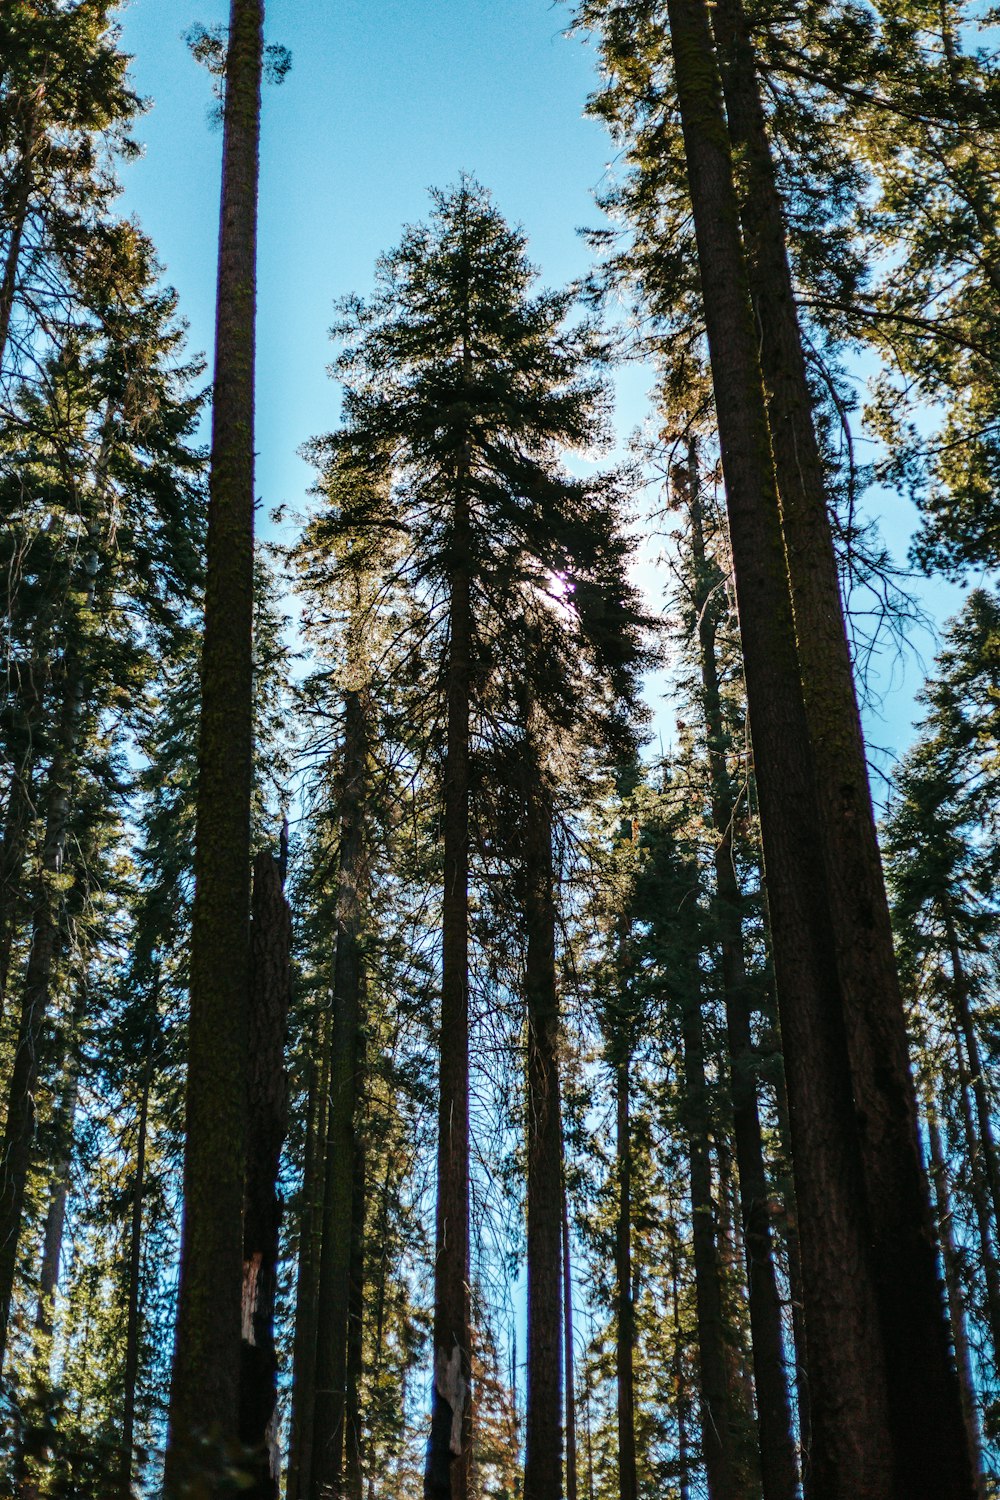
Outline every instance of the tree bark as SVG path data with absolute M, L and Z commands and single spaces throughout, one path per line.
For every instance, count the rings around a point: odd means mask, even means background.
M 555 906 L 553 882 L 551 794 L 530 733 L 525 755 L 524 832 L 526 957 L 525 988 L 527 1019 L 527 1380 L 524 1500 L 563 1500 L 561 1274 L 562 1248 L 562 1143 L 558 1057 L 559 1012 L 555 964 Z
M 330 1030 L 328 1013 L 319 1015 L 311 1064 L 308 1097 L 308 1117 L 299 1226 L 299 1245 L 293 1361 L 291 1429 L 287 1478 L 287 1500 L 305 1500 L 310 1494 L 315 1402 L 316 1338 L 318 1292 L 330 1066 Z
M 361 1055 L 362 960 L 361 949 L 362 897 L 365 874 L 365 813 L 367 790 L 368 729 L 365 704 L 359 691 L 346 692 L 343 764 L 340 797 L 341 820 L 336 913 L 337 931 L 334 967 L 329 1110 L 326 1137 L 326 1164 L 317 1317 L 316 1397 L 311 1492 L 317 1499 L 326 1494 L 339 1495 L 343 1477 L 354 1184 Z
M 365 1247 L 367 1196 L 367 1154 L 363 1135 L 359 1128 L 355 1146 L 354 1175 L 351 1220 L 351 1245 L 346 1372 L 345 1447 L 346 1500 L 364 1500 L 364 1435 L 361 1385 L 364 1374 Z M 364 1077 L 365 1061 L 363 1057 L 358 1065 Z
M 797 1500 L 797 1476 L 790 1404 L 785 1373 L 781 1308 L 775 1269 L 751 1024 L 752 1000 L 747 976 L 742 924 L 743 901 L 735 868 L 733 834 L 735 807 L 727 761 L 716 643 L 716 617 L 711 601 L 719 580 L 707 560 L 696 451 L 691 449 L 687 479 L 705 723 L 711 771 L 712 818 L 717 838 L 714 859 L 718 921 L 729 1054 L 730 1082 L 748 1291 L 763 1500 Z
M 70 780 L 69 761 L 82 689 L 76 670 L 67 676 L 67 694 L 63 709 L 62 742 L 49 769 L 46 802 L 46 827 L 37 886 L 33 906 L 32 931 L 2 1146 L 0 1178 L 0 1366 L 6 1352 L 8 1324 L 15 1282 L 24 1203 L 35 1132 L 34 1098 L 39 1074 L 39 1047 L 50 1000 L 52 976 L 61 940 L 59 883 L 62 872 L 70 809 Z
M 986 1294 L 986 1312 L 995 1358 L 1000 1359 L 1000 1262 L 997 1253 L 997 1228 L 991 1217 L 989 1198 L 977 1136 L 971 1097 L 971 1082 L 960 1033 L 956 1030 L 953 1036 L 956 1054 L 959 1102 L 969 1168 L 969 1188 L 978 1229 Z
M 279 1259 L 280 1201 L 277 1184 L 281 1151 L 287 1127 L 287 1083 L 284 1054 L 290 994 L 291 915 L 283 891 L 283 869 L 271 852 L 263 851 L 256 856 L 253 875 L 247 1112 L 248 1118 L 243 1235 L 242 1335 L 239 1401 L 239 1439 L 244 1448 L 250 1450 L 252 1482 L 245 1491 L 249 1500 L 277 1500 L 280 1468 L 277 1440 L 277 1360 L 274 1323 Z
M 692 1239 L 697 1313 L 702 1446 L 710 1500 L 742 1500 L 747 1493 L 747 1478 L 740 1470 L 733 1397 L 727 1360 L 720 1273 L 709 1151 L 709 1124 L 700 997 L 696 991 L 684 997 L 682 1018 L 684 1070 L 684 1121 L 689 1147 Z
M 616 1124 L 616 1164 L 618 1195 L 615 1257 L 616 1377 L 618 1449 L 618 1479 L 620 1500 L 638 1500 L 638 1492 L 634 1400 L 634 1348 L 635 1336 L 631 1258 L 632 1217 L 631 1190 L 630 1087 L 630 1057 L 627 1052 L 615 1064 Z
M 869 1228 L 870 1259 L 886 1372 L 889 1433 L 896 1491 L 909 1499 L 971 1495 L 973 1473 L 937 1274 L 928 1190 L 920 1152 L 915 1090 L 908 1060 L 907 1036 L 832 536 L 824 471 L 815 427 L 784 230 L 784 217 L 769 146 L 753 50 L 740 0 L 720 0 L 714 11 L 731 137 L 743 172 L 741 208 L 750 290 L 757 329 L 819 814 L 817 827 L 826 873 Z
M 1000 1166 L 984 1072 L 970 1002 L 970 989 L 950 901 L 945 895 L 941 901 L 952 973 L 952 999 L 955 1022 L 964 1040 L 977 1119 L 979 1143 L 991 1200 L 995 1228 L 1000 1234 Z
M 444 819 L 444 863 L 438 1139 L 438 1180 L 435 1235 L 434 1321 L 434 1373 L 432 1418 L 424 1480 L 424 1500 L 468 1500 L 470 1450 L 471 1322 L 469 1275 L 469 1042 L 468 985 L 469 777 L 470 681 L 472 638 L 471 593 L 471 541 L 469 504 L 460 477 L 453 519 L 453 560 L 450 595 L 450 645 L 447 672 L 447 742 Z
M 963 1431 L 958 1451 L 950 1437 L 936 1441 L 932 1422 L 915 1445 L 939 1454 L 909 1488 L 913 1462 L 894 1451 L 887 1368 L 881 1305 L 886 1293 L 881 1261 L 876 1267 L 852 1064 L 857 1034 L 848 1037 L 826 871 L 816 866 L 815 847 L 821 824 L 812 748 L 805 712 L 758 354 L 758 336 L 750 301 L 727 129 L 707 12 L 703 0 L 667 0 L 697 244 L 728 505 L 759 803 L 790 1113 L 806 1309 L 812 1424 L 812 1479 L 814 1500 L 870 1500 L 969 1499 L 973 1486 Z M 941 1310 L 929 1345 L 933 1387 L 943 1400 L 945 1433 L 955 1434 L 948 1412 L 957 1405 L 957 1386 L 938 1357 L 945 1327 Z M 922 1367 L 912 1358 L 906 1379 Z
M 182 1247 L 165 1478 L 166 1493 L 172 1497 L 199 1464 L 197 1450 L 200 1437 L 224 1444 L 235 1439 L 238 1426 L 243 1245 L 242 1222 L 246 1142 L 250 887 L 250 809 L 252 789 L 254 425 L 256 246 L 263 0 L 231 0 L 226 76 L 206 584 L 201 679 L 201 712 L 191 964 Z
M 931 1173 L 935 1196 L 937 1229 L 944 1267 L 950 1326 L 956 1366 L 971 1449 L 976 1458 L 977 1500 L 986 1500 L 985 1478 L 982 1467 L 982 1452 L 976 1405 L 976 1390 L 970 1351 L 958 1252 L 954 1235 L 948 1171 L 938 1122 L 932 1113 L 928 1112 L 927 1122 L 931 1159 Z
M 141 1294 L 142 1228 L 149 1101 L 153 1066 L 153 1020 L 152 1015 L 145 1040 L 145 1053 L 137 1128 L 136 1161 L 132 1190 L 129 1251 L 121 1456 L 120 1500 L 132 1500 L 132 1471 L 135 1449 L 134 1436 L 141 1333 Z

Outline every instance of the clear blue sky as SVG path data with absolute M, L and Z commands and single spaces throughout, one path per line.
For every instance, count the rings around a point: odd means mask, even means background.
M 328 333 L 335 298 L 370 287 L 375 258 L 397 243 L 402 225 L 426 215 L 428 187 L 451 184 L 462 170 L 472 171 L 493 192 L 501 210 L 528 232 L 531 256 L 549 285 L 560 285 L 585 271 L 590 254 L 576 230 L 600 222 L 593 198 L 614 151 L 603 128 L 582 113 L 595 81 L 593 48 L 564 35 L 570 6 L 534 0 L 268 0 L 267 39 L 290 47 L 294 65 L 283 86 L 265 89 L 260 210 L 258 357 L 258 492 L 268 510 L 283 501 L 298 509 L 312 475 L 296 451 L 306 439 L 335 425 L 340 401 L 325 371 L 331 355 Z M 192 349 L 211 349 L 221 132 L 209 125 L 210 81 L 189 55 L 182 34 L 194 23 L 210 25 L 228 18 L 227 0 L 130 0 L 121 13 L 125 48 L 134 55 L 133 79 L 152 105 L 136 132 L 146 148 L 142 161 L 126 169 L 124 205 L 150 233 L 191 328 Z M 912 663 L 869 734 L 874 743 L 905 745 L 919 671 Z M 622 438 L 646 417 L 644 372 L 632 369 L 619 378 L 618 423 Z M 913 520 L 907 506 L 890 498 L 880 502 L 886 534 L 900 556 Z M 942 620 L 960 601 L 959 592 L 937 584 L 922 588 L 929 608 Z M 671 716 L 660 718 L 669 740 Z

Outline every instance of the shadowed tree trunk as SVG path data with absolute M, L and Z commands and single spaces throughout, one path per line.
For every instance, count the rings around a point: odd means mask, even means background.
M 770 152 L 754 57 L 740 0 L 721 0 L 713 12 L 720 46 L 729 127 L 742 172 L 741 213 L 772 445 L 817 799 L 817 832 L 825 866 L 869 1228 L 871 1266 L 886 1370 L 889 1432 L 880 1442 L 893 1453 L 895 1487 L 908 1499 L 971 1495 L 972 1469 L 939 1288 L 928 1192 L 920 1151 L 915 1092 L 908 1059 L 906 1030 L 831 529 L 826 483 L 813 414 L 785 236 L 783 211 Z
M 279 1456 L 277 1444 L 277 1361 L 274 1324 L 279 1256 L 280 1202 L 277 1186 L 280 1156 L 287 1125 L 287 1087 L 284 1054 L 290 993 L 291 915 L 283 892 L 284 862 L 263 850 L 254 862 L 252 898 L 247 1147 L 245 1189 L 241 1357 L 239 1403 L 239 1436 L 241 1444 L 252 1451 L 252 1484 L 244 1491 L 251 1500 L 278 1500 Z
M 991 1217 L 988 1190 L 976 1131 L 971 1094 L 971 1083 L 961 1035 L 956 1030 L 953 1036 L 957 1066 L 958 1096 L 969 1169 L 969 1189 L 977 1224 L 986 1293 L 986 1313 L 995 1355 L 1000 1346 L 1000 1262 L 997 1255 L 997 1228 Z
M 750 1492 L 746 1477 L 740 1470 L 733 1397 L 727 1358 L 709 1150 L 709 1125 L 700 998 L 695 990 L 684 998 L 682 1021 L 684 1068 L 684 1120 L 688 1140 L 690 1168 L 692 1240 L 697 1312 L 702 1444 L 710 1500 L 740 1500 Z
M 559 1014 L 555 965 L 555 907 L 553 881 L 551 796 L 530 730 L 525 755 L 525 796 L 524 829 L 526 960 L 525 987 L 527 1018 L 527 1380 L 524 1500 L 561 1500 L 563 1493 L 561 1291 L 562 1231 L 562 1149 L 558 1055 Z
M 314 1425 L 317 1309 L 325 1159 L 330 1060 L 330 1029 L 328 1012 L 318 1015 L 310 1069 L 307 1130 L 299 1228 L 299 1245 L 293 1361 L 291 1429 L 287 1483 L 287 1500 L 305 1500 L 310 1494 Z
M 60 746 L 48 771 L 46 799 L 46 825 L 36 892 L 33 903 L 32 931 L 8 1101 L 6 1122 L 0 1157 L 0 1366 L 6 1352 L 8 1324 L 15 1281 L 22 1218 L 35 1129 L 35 1095 L 39 1072 L 39 1051 L 45 1018 L 49 1007 L 53 971 L 61 941 L 59 888 L 70 813 L 70 758 L 82 693 L 79 675 L 74 669 L 67 672 Z
M 962 1395 L 963 1411 L 968 1428 L 972 1450 L 977 1459 L 976 1470 L 978 1500 L 986 1500 L 985 1480 L 982 1467 L 982 1454 L 976 1405 L 976 1390 L 970 1351 L 958 1252 L 954 1235 L 948 1171 L 938 1121 L 929 1110 L 927 1120 L 931 1159 L 931 1173 L 935 1196 L 937 1229 L 942 1256 L 955 1361 Z
M 727 761 L 716 643 L 716 615 L 711 602 L 719 582 L 718 572 L 707 560 L 696 450 L 692 445 L 686 474 L 706 732 L 712 779 L 712 818 L 717 837 L 714 864 L 730 1067 L 730 1084 L 748 1291 L 763 1500 L 796 1500 L 797 1478 L 790 1405 L 785 1374 L 781 1309 L 775 1269 L 751 1027 L 752 1005 L 747 977 L 742 925 L 743 903 L 734 861 L 733 827 L 735 810 Z
M 132 1471 L 135 1448 L 134 1436 L 141 1333 L 141 1295 L 142 1227 L 149 1100 L 153 1065 L 153 1017 L 144 1040 L 144 1061 L 137 1127 L 136 1158 L 132 1188 L 131 1203 L 124 1376 L 124 1401 L 122 1425 L 120 1500 L 132 1500 Z
M 469 1041 L 468 986 L 469 780 L 470 680 L 472 639 L 470 514 L 460 477 L 454 510 L 450 608 L 450 645 L 447 672 L 447 743 L 444 808 L 444 884 L 442 906 L 442 949 L 437 1192 L 435 1239 L 434 1316 L 434 1373 L 432 1418 L 424 1480 L 424 1500 L 468 1500 L 470 1451 L 471 1325 L 469 1274 Z
M 632 1288 L 631 1238 L 632 1234 L 630 1108 L 630 1057 L 628 1053 L 615 1064 L 616 1121 L 616 1165 L 618 1192 L 615 1262 L 616 1347 L 615 1351 L 618 1443 L 618 1477 L 620 1500 L 638 1500 L 634 1397 L 634 1369 L 633 1354 L 635 1334 Z
M 562 1165 L 561 1178 L 563 1313 L 566 1429 L 566 1500 L 578 1500 L 577 1445 L 576 1420 L 574 1329 L 573 1314 L 571 1243 L 563 1141 L 561 1144 Z
M 31 202 L 34 157 L 38 144 L 37 109 L 45 86 L 42 80 L 35 103 L 27 110 L 26 119 L 20 134 L 20 156 L 18 164 L 16 184 L 12 190 L 6 210 L 9 237 L 0 278 L 0 370 L 3 370 L 16 293 L 23 238 Z
M 911 1282 L 908 1267 L 930 1267 L 918 1162 L 909 1150 L 906 1120 L 890 1154 L 901 1177 L 887 1186 L 891 1220 L 903 1194 L 916 1216 L 899 1248 L 909 1256 L 903 1300 L 912 1293 L 930 1368 L 927 1387 L 918 1397 L 925 1428 L 913 1441 L 925 1464 L 893 1443 L 892 1434 L 907 1425 L 896 1404 L 900 1385 L 924 1370 L 920 1357 L 909 1357 L 907 1372 L 895 1371 L 891 1398 L 885 1335 L 894 1318 L 879 1251 L 872 1250 L 870 1153 L 862 1144 L 854 1094 L 866 1085 L 855 1010 L 847 1018 L 841 979 L 849 973 L 830 913 L 843 914 L 814 855 L 823 828 L 797 650 L 758 351 L 758 333 L 749 296 L 732 162 L 707 10 L 702 0 L 668 0 L 669 22 L 694 219 L 725 479 L 758 791 L 795 1168 L 808 1348 L 812 1429 L 811 1477 L 814 1500 L 920 1500 L 966 1500 L 974 1492 L 955 1379 L 948 1366 L 943 1313 L 935 1284 L 920 1273 Z M 890 1073 L 897 1081 L 900 1037 L 889 1027 Z M 929 1419 L 926 1406 L 932 1389 L 941 1422 Z M 846 727 L 834 720 L 832 727 L 840 742 Z
M 311 1484 L 316 1500 L 328 1493 L 338 1496 L 342 1482 L 344 1461 L 348 1347 L 357 1137 L 362 1010 L 362 894 L 365 875 L 365 809 L 367 790 L 368 731 L 365 704 L 359 691 L 345 693 L 344 747 L 340 799 L 340 827 L 328 1117 L 326 1137 L 326 1164 L 317 1315 L 316 1398 Z
M 351 1217 L 351 1245 L 346 1372 L 345 1449 L 346 1500 L 364 1500 L 364 1441 L 361 1384 L 364 1372 L 365 1237 L 367 1200 L 367 1155 L 363 1135 L 359 1127 L 355 1142 L 354 1175 Z M 365 1059 L 362 1054 L 359 1058 L 359 1074 L 364 1077 Z
M 952 972 L 951 996 L 956 1025 L 964 1042 L 978 1125 L 978 1136 L 985 1177 L 988 1185 L 996 1231 L 1000 1234 L 1000 1167 L 986 1082 L 970 1002 L 970 990 L 950 900 L 945 896 L 940 899 Z M 962 1043 L 956 1038 L 956 1045 L 960 1048 Z
M 263 0 L 231 0 L 226 72 L 204 624 L 191 964 L 182 1244 L 165 1481 L 166 1494 L 173 1496 L 196 1467 L 199 1436 L 223 1444 L 234 1440 L 238 1426 L 247 1092 L 247 1037 L 249 1002 L 250 812 L 252 782 L 254 426 L 256 246 Z

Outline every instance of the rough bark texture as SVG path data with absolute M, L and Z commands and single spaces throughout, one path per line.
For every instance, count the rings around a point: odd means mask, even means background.
M 299 1228 L 299 1243 L 293 1359 L 291 1427 L 287 1476 L 287 1500 L 303 1500 L 310 1495 L 315 1399 L 316 1335 L 318 1289 L 330 1062 L 330 1030 L 328 1013 L 321 1014 L 319 1021 L 310 1076 L 307 1132 Z
M 121 1500 L 131 1500 L 134 1451 L 134 1437 L 141 1326 L 141 1303 L 142 1227 L 149 1100 L 152 1077 L 152 1026 L 145 1041 L 145 1056 L 137 1125 L 136 1160 L 132 1187 L 130 1225 L 124 1381 L 124 1401 L 122 1425 L 120 1492 Z
M 59 891 L 70 806 L 69 752 L 82 688 L 76 673 L 68 678 L 61 736 L 63 743 L 49 768 L 46 798 L 46 828 L 33 907 L 31 942 L 24 980 L 23 997 L 8 1098 L 6 1122 L 0 1158 L 0 1366 L 6 1353 L 8 1323 L 15 1280 L 26 1186 L 31 1162 L 35 1123 L 34 1097 L 38 1078 L 40 1040 L 50 998 L 52 975 L 60 943 Z
M 182 1247 L 165 1484 L 172 1495 L 195 1464 L 199 1435 L 222 1444 L 234 1440 L 238 1427 L 246 1110 L 246 1059 L 249 998 L 250 816 L 252 773 L 252 666 L 256 242 L 263 0 L 231 0 L 227 63 L 215 345 L 210 491 L 201 683 L 201 712 L 191 964 Z
M 617 1062 L 615 1069 L 616 1109 L 616 1168 L 618 1183 L 618 1205 L 615 1249 L 616 1383 L 618 1447 L 618 1475 L 620 1500 L 638 1500 L 636 1451 L 633 1354 L 635 1338 L 631 1259 L 632 1211 L 631 1200 L 630 1077 L 630 1059 L 627 1055 Z
M 471 1356 L 471 1319 L 469 1277 L 469 1041 L 468 986 L 469 776 L 471 617 L 470 558 L 470 521 L 468 502 L 459 485 L 454 512 L 450 615 L 450 645 L 447 672 L 447 748 L 444 808 L 444 865 L 438 1138 L 438 1178 L 435 1235 L 433 1416 L 424 1479 L 424 1500 L 467 1500 L 469 1487 Z
M 715 855 L 716 897 L 730 1065 L 730 1080 L 744 1250 L 746 1263 L 763 1500 L 796 1500 L 797 1484 L 794 1440 L 785 1368 L 780 1300 L 775 1269 L 751 1027 L 752 1008 L 742 932 L 742 898 L 734 862 L 733 831 L 735 808 L 727 760 L 716 643 L 716 620 L 712 602 L 720 578 L 707 560 L 696 453 L 692 450 L 686 475 L 706 734 L 710 758 L 712 818 L 717 838 Z
M 870 1242 L 870 1259 L 886 1373 L 890 1449 L 896 1492 L 912 1500 L 971 1495 L 973 1476 L 957 1381 L 950 1359 L 943 1303 L 938 1282 L 928 1191 L 920 1153 L 915 1091 L 908 1061 L 906 1030 L 833 544 L 822 460 L 816 435 L 784 232 L 784 216 L 771 159 L 755 64 L 740 0 L 720 0 L 713 11 L 721 49 L 729 126 L 743 172 L 741 212 L 778 491 L 819 815 L 817 831 L 825 869 L 850 1068 Z
M 695 1276 L 702 1445 L 710 1500 L 740 1500 L 749 1492 L 747 1476 L 741 1473 L 733 1399 L 734 1393 L 728 1366 L 709 1148 L 709 1127 L 700 999 L 697 992 L 685 997 L 683 1012 L 684 1118 L 689 1147 L 693 1259 Z
M 931 1158 L 931 1173 L 934 1189 L 937 1233 L 944 1267 L 950 1325 L 956 1366 L 962 1397 L 963 1414 L 968 1428 L 970 1445 L 976 1459 L 977 1500 L 986 1500 L 986 1490 L 982 1464 L 982 1453 L 977 1412 L 976 1393 L 968 1335 L 959 1257 L 953 1229 L 949 1176 L 939 1126 L 933 1115 L 929 1115 L 927 1123 Z
M 243 1247 L 242 1329 L 239 1404 L 239 1439 L 252 1455 L 252 1484 L 244 1491 L 251 1500 L 277 1500 L 280 1466 L 277 1442 L 277 1362 L 274 1325 L 278 1269 L 281 1206 L 277 1188 L 280 1155 L 287 1127 L 287 1085 L 284 1058 L 290 991 L 291 916 L 283 891 L 283 869 L 273 855 L 263 850 L 255 859 L 253 876 L 249 1034 L 248 1111 Z
M 527 1365 L 524 1500 L 561 1500 L 563 1487 L 561 1272 L 562 1250 L 562 1154 L 558 1039 L 559 1015 L 555 963 L 555 908 L 553 882 L 551 797 L 533 744 L 528 745 L 525 761 L 525 923 L 527 939 L 525 986 L 527 1021 Z
M 343 1476 L 354 1188 L 361 1051 L 362 993 L 361 921 L 365 858 L 365 807 L 368 748 L 368 732 L 363 699 L 356 690 L 345 694 L 344 751 L 340 795 L 340 833 L 333 996 L 330 1083 L 326 1140 L 326 1162 L 317 1319 L 316 1387 L 311 1488 L 316 1500 L 326 1493 L 339 1495 Z
M 731 155 L 708 19 L 702 0 L 669 0 L 668 13 L 696 234 L 725 481 L 762 833 L 799 1209 L 813 1425 L 812 1478 L 815 1500 L 887 1500 L 893 1493 L 886 1376 L 881 1340 L 872 1338 L 878 1318 L 851 1080 L 824 874 L 814 858 L 818 816 L 757 347 L 741 241 Z

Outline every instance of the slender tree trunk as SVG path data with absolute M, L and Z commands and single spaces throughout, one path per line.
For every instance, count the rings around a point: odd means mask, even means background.
M 39 1073 L 39 1047 L 50 1000 L 52 976 L 61 940 L 59 914 L 60 900 L 57 885 L 62 872 L 70 806 L 69 761 L 82 688 L 76 671 L 68 675 L 61 736 L 63 742 L 49 769 L 46 802 L 46 827 L 32 921 L 32 932 L 9 1095 L 0 1167 L 0 1365 L 6 1352 L 8 1324 L 15 1282 L 22 1217 L 35 1131 L 34 1099 Z
M 341 820 L 336 917 L 337 929 L 334 969 L 329 1110 L 326 1140 L 326 1165 L 317 1318 L 316 1394 L 312 1481 L 314 1500 L 328 1494 L 339 1496 L 343 1479 L 354 1184 L 361 1053 L 362 958 L 361 953 L 362 895 L 365 873 L 365 811 L 367 791 L 368 730 L 365 707 L 361 694 L 353 689 L 345 694 L 344 752 L 340 798 Z
M 929 1461 L 917 1475 L 910 1457 L 895 1450 L 897 1374 L 890 1403 L 882 1311 L 890 1311 L 880 1255 L 872 1252 L 871 1205 L 855 1101 L 856 1012 L 848 1034 L 826 872 L 815 864 L 815 845 L 822 824 L 797 654 L 758 354 L 758 335 L 750 302 L 728 138 L 707 11 L 703 0 L 667 0 L 697 242 L 728 505 L 758 791 L 792 1133 L 806 1309 L 812 1424 L 812 1480 L 814 1500 L 967 1499 L 974 1492 L 963 1429 L 956 1449 L 957 1384 L 947 1367 L 943 1311 L 928 1325 L 924 1282 L 908 1288 L 922 1305 L 918 1321 L 928 1337 L 929 1385 L 940 1399 L 944 1426 L 928 1421 L 915 1446 Z M 898 1037 L 892 1037 L 892 1075 L 897 1076 Z M 916 1356 L 903 1380 L 922 1368 Z M 923 1231 L 917 1192 L 917 1237 Z M 918 1403 L 926 1414 L 926 1391 Z
M 976 1458 L 977 1500 L 986 1500 L 985 1480 L 982 1467 L 982 1452 L 976 1404 L 976 1389 L 969 1344 L 959 1258 L 954 1235 L 948 1171 L 938 1122 L 932 1111 L 928 1111 L 927 1123 L 932 1167 L 931 1172 L 935 1195 L 938 1237 L 943 1261 L 952 1340 L 963 1405 L 963 1410 L 969 1433 L 970 1445 Z
M 575 1381 L 575 1367 L 571 1243 L 563 1141 L 561 1141 L 562 1168 L 561 1177 L 563 1312 L 566 1430 L 566 1500 L 578 1500 L 577 1443 Z
M 438 1141 L 438 1182 L 435 1237 L 434 1370 L 432 1421 L 424 1480 L 424 1500 L 467 1500 L 469 1483 L 471 1354 L 471 1320 L 469 1274 L 469 1044 L 468 989 L 469 774 L 471 629 L 470 520 L 468 500 L 460 483 L 454 511 L 450 617 L 450 644 L 447 677 L 447 753 L 445 774 L 444 863 Z
M 287 1081 L 283 1058 L 290 996 L 291 915 L 283 891 L 283 867 L 271 853 L 262 850 L 254 862 L 252 903 L 247 1146 L 245 1185 L 241 1360 L 239 1402 L 239 1435 L 241 1444 L 252 1452 L 252 1484 L 245 1491 L 249 1500 L 277 1500 L 280 1467 L 277 1440 L 277 1360 L 274 1323 L 279 1259 L 280 1201 L 277 1184 L 281 1151 L 287 1127 Z
M 997 1228 L 991 1217 L 988 1191 L 977 1137 L 971 1097 L 971 1082 L 960 1035 L 956 1032 L 953 1038 L 957 1063 L 958 1092 L 963 1131 L 969 1165 L 969 1188 L 978 1229 L 986 1294 L 986 1311 L 995 1358 L 1000 1359 L 1000 1264 L 997 1254 Z
M 630 1058 L 628 1053 L 615 1063 L 616 1121 L 616 1164 L 618 1191 L 615 1262 L 616 1362 L 619 1500 L 638 1500 L 634 1399 L 634 1352 L 635 1331 L 632 1286 L 631 1244 L 632 1230 L 630 1108 Z
M 680 1255 L 675 1220 L 671 1243 L 671 1271 L 673 1342 L 673 1387 L 678 1436 L 677 1447 L 677 1463 L 680 1500 L 690 1500 L 690 1468 L 687 1423 L 688 1400 L 684 1375 L 684 1343 L 681 1320 L 679 1288 Z
M 140 1349 L 141 1317 L 142 1226 L 149 1101 L 153 1066 L 153 1020 L 152 1016 L 145 1040 L 145 1053 L 137 1128 L 136 1161 L 132 1189 L 130 1228 L 124 1376 L 124 1399 L 122 1428 L 120 1492 L 121 1500 L 132 1500 L 132 1471 L 135 1449 L 134 1437 Z
M 13 192 L 8 214 L 8 238 L 0 281 L 0 371 L 3 370 L 17 288 L 18 273 L 24 233 L 28 218 L 33 182 L 33 160 L 36 147 L 36 110 L 33 106 L 29 111 L 27 124 L 22 135 L 17 184 Z
M 327 1012 L 318 1017 L 308 1092 L 308 1117 L 299 1230 L 299 1250 L 293 1359 L 291 1430 L 287 1479 L 287 1500 L 305 1500 L 310 1495 L 315 1403 L 316 1337 L 318 1290 L 330 1066 L 330 1027 Z
M 716 619 L 711 600 L 719 579 L 707 560 L 696 451 L 692 448 L 687 477 L 705 721 L 712 777 L 712 816 L 717 838 L 714 863 L 730 1068 L 730 1083 L 748 1290 L 761 1471 L 764 1500 L 796 1500 L 797 1484 L 794 1440 L 784 1358 L 781 1307 L 775 1269 L 751 1027 L 752 999 L 747 977 L 742 925 L 743 902 L 735 867 L 733 835 L 735 808 L 728 768 L 716 646 Z
M 527 940 L 525 986 L 527 1017 L 527 1383 L 524 1500 L 563 1500 L 561 1312 L 562 1164 L 558 1038 L 559 1016 L 555 964 L 555 906 L 553 884 L 551 796 L 534 742 L 528 745 L 525 758 L 525 921 Z
M 749 1492 L 740 1469 L 727 1356 L 709 1150 L 709 1121 L 700 1000 L 696 992 L 685 998 L 683 1016 L 684 1084 L 684 1116 L 689 1148 L 693 1258 L 694 1262 L 699 1354 L 702 1447 L 710 1500 L 740 1500 Z
M 721 0 L 714 10 L 731 136 L 744 172 L 741 211 L 774 460 L 819 812 L 818 833 L 826 871 L 866 1200 L 872 1270 L 886 1372 L 890 1447 L 896 1491 L 909 1499 L 971 1495 L 973 1473 L 938 1281 L 927 1185 L 920 1151 L 915 1090 L 908 1060 L 907 1035 L 833 543 L 824 470 L 816 434 L 784 231 L 784 215 L 771 158 L 753 53 L 740 0 Z
M 165 1483 L 172 1498 L 198 1462 L 196 1452 L 200 1434 L 216 1443 L 233 1440 L 238 1429 L 243 1265 L 243 1211 L 247 1100 L 247 1042 L 250 972 L 250 809 L 252 788 L 254 424 L 256 242 L 263 0 L 231 0 L 227 61 L 216 320 L 212 447 L 201 682 L 201 711 L 191 963 L 182 1246 Z
M 989 1189 L 995 1227 L 1000 1233 L 1000 1166 L 987 1088 L 970 1001 L 970 990 L 950 901 L 944 896 L 942 903 L 952 974 L 952 997 L 955 1020 L 965 1044 L 978 1125 L 978 1134 L 985 1174 Z
M 32 700 L 19 716 L 22 720 L 23 742 L 12 769 L 0 855 L 0 1019 L 5 1012 L 12 949 L 23 915 L 23 876 L 34 813 L 33 790 L 37 734 L 42 704 L 42 693 L 36 688 L 32 692 Z
M 355 1148 L 353 1192 L 346 1374 L 345 1448 L 346 1500 L 364 1500 L 364 1438 L 361 1387 L 364 1371 L 365 1239 L 367 1198 L 367 1163 L 364 1139 L 359 1129 Z M 363 1078 L 366 1061 L 362 1058 L 358 1068 Z

